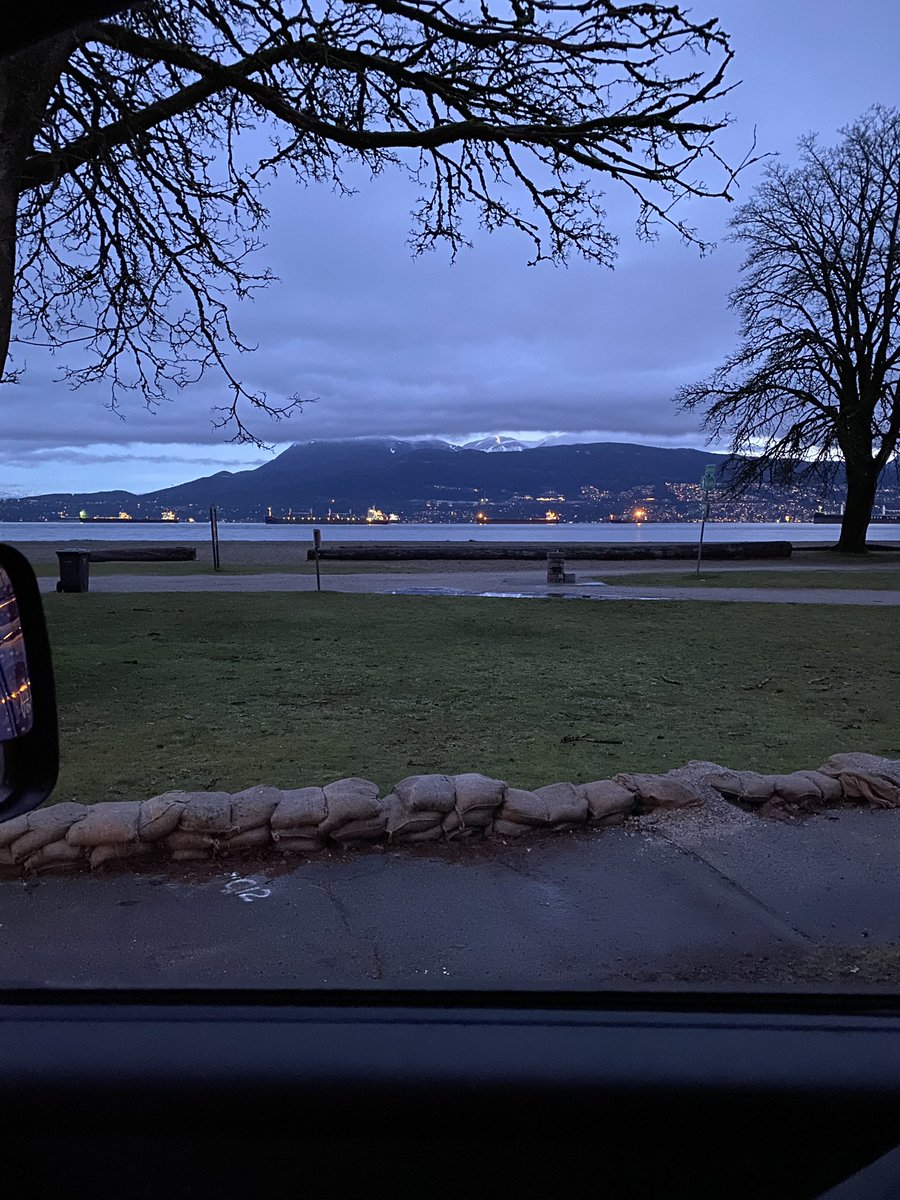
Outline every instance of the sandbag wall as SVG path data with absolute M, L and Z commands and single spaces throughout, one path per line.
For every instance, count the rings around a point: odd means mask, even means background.
M 475 773 L 452 775 L 417 775 L 402 780 L 384 797 L 373 782 L 360 778 L 342 779 L 326 786 L 284 790 L 260 785 L 239 793 L 174 791 L 143 801 L 82 804 L 64 802 L 0 823 L 0 864 L 30 871 L 101 866 L 106 863 L 155 856 L 178 862 L 271 851 L 287 855 L 316 853 L 328 847 L 347 848 L 379 842 L 397 845 L 491 837 L 519 837 L 531 834 L 621 824 L 628 816 L 662 808 L 677 809 L 702 804 L 710 789 L 732 802 L 764 810 L 803 803 L 811 805 L 850 801 L 877 807 L 900 807 L 900 762 L 863 754 L 835 754 L 818 770 L 775 775 L 730 771 L 715 764 L 690 764 L 694 769 L 659 775 L 625 773 L 585 784 L 555 783 L 530 791 Z

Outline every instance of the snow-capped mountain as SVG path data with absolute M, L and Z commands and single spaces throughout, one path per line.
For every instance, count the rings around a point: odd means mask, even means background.
M 484 452 L 502 452 L 521 451 L 531 449 L 530 445 L 513 438 L 503 435 L 490 435 L 464 444 L 461 449 L 470 450 L 476 450 Z

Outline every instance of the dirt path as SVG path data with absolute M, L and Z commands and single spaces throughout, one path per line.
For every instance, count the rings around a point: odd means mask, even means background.
M 581 582 L 581 572 L 576 574 L 576 583 L 563 586 L 547 586 L 541 570 L 504 569 L 492 571 L 441 570 L 400 573 L 323 574 L 324 590 L 353 593 L 494 596 L 542 598 L 553 596 L 571 599 L 645 601 L 700 600 L 710 602 L 733 602 L 892 606 L 900 606 L 900 592 L 866 589 L 839 589 L 748 587 L 719 588 L 667 587 L 638 588 L 587 581 Z M 138 575 L 94 576 L 90 590 L 105 593 L 314 591 L 315 576 L 270 572 L 265 574 L 233 576 L 197 575 Z M 42 591 L 53 592 L 56 580 L 46 577 L 40 580 Z

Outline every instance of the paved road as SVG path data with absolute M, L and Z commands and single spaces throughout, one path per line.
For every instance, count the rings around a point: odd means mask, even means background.
M 877 954 L 900 938 L 896 867 L 900 851 L 900 812 L 845 811 L 797 825 L 764 822 L 720 803 L 704 810 L 644 819 L 642 828 L 579 833 L 515 843 L 384 850 L 317 858 L 287 870 L 267 862 L 210 865 L 194 872 L 46 876 L 29 883 L 0 881 L 0 985 L 313 986 L 608 986 L 635 981 L 779 982 L 812 978 L 808 964 L 827 947 L 838 952 L 821 967 L 825 978 L 857 983 L 862 952 Z
M 365 573 L 324 576 L 325 590 L 353 593 L 540 597 L 557 596 L 570 599 L 649 601 L 681 600 L 846 605 L 900 606 L 900 591 L 861 589 L 820 589 L 651 587 L 642 588 L 594 583 L 578 577 L 573 585 L 551 586 L 542 581 L 542 572 L 506 571 L 501 569 L 495 573 L 459 570 L 410 573 Z M 259 575 L 122 575 L 94 576 L 90 583 L 91 590 L 102 593 L 315 591 L 315 578 L 309 575 L 273 572 Z M 45 577 L 39 581 L 44 592 L 55 590 L 55 580 Z

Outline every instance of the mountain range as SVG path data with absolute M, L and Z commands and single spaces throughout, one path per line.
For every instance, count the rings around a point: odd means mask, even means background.
M 0 500 L 0 520 L 40 520 L 77 516 L 82 509 L 92 516 L 116 516 L 121 510 L 135 517 L 157 517 L 166 509 L 181 517 L 205 518 L 210 505 L 216 505 L 223 520 L 262 520 L 270 510 L 273 516 L 310 513 L 318 518 L 330 513 L 364 518 L 370 508 L 397 514 L 401 519 L 435 521 L 474 520 L 479 511 L 491 519 L 529 519 L 554 511 L 564 520 L 591 520 L 630 517 L 636 509 L 655 519 L 677 519 L 696 515 L 701 497 L 699 483 L 708 464 L 722 477 L 727 456 L 700 450 L 663 448 L 611 442 L 526 447 L 512 439 L 494 437 L 460 447 L 438 439 L 373 438 L 311 441 L 294 445 L 259 467 L 237 472 L 225 471 L 141 495 L 125 491 L 49 495 Z M 802 516 L 815 510 L 822 495 L 811 489 L 761 489 L 735 519 L 772 519 L 777 515 Z

